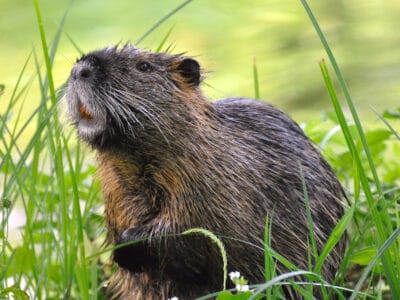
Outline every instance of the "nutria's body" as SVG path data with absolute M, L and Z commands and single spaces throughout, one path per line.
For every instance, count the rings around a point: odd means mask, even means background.
M 122 48 L 108 48 L 83 56 L 73 68 L 67 90 L 69 113 L 77 127 L 79 136 L 98 150 L 99 172 L 103 189 L 109 243 L 114 244 L 150 237 L 150 239 L 114 251 L 114 259 L 120 267 L 110 281 L 110 295 L 120 299 L 164 299 L 175 296 L 185 300 L 223 289 L 222 261 L 217 248 L 208 238 L 198 235 L 171 236 L 192 228 L 205 228 L 222 237 L 228 256 L 228 271 L 239 271 L 253 284 L 263 282 L 263 241 L 266 215 L 272 222 L 272 248 L 300 268 L 307 269 L 309 236 L 302 180 L 304 178 L 310 203 L 318 249 L 322 249 L 331 231 L 343 213 L 341 205 L 342 189 L 331 169 L 300 129 L 287 115 L 268 104 L 253 100 L 239 98 L 222 100 L 212 103 L 206 100 L 199 89 L 200 77 L 199 66 L 195 60 L 177 55 L 149 53 L 128 45 Z M 343 238 L 329 256 L 322 270 L 325 279 L 331 283 L 338 268 L 344 249 Z M 294 291 L 286 290 L 288 295 Z

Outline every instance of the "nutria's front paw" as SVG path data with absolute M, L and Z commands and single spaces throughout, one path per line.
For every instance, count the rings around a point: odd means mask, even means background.
M 123 244 L 127 243 L 132 242 L 132 243 L 114 250 L 113 257 L 114 261 L 121 267 L 135 273 L 142 272 L 150 267 L 155 263 L 149 252 L 149 243 L 146 237 L 146 233 L 144 228 L 138 227 L 134 227 L 128 229 L 124 231 L 119 239 L 116 244 L 117 246 Z

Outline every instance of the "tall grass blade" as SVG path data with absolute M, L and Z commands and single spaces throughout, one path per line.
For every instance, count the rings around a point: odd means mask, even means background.
M 38 24 L 42 47 L 43 53 L 45 60 L 46 67 L 49 86 L 50 97 L 53 105 L 57 104 L 56 103 L 56 95 L 55 91 L 54 82 L 51 69 L 52 69 L 47 43 L 42 19 L 38 0 L 33 0 Z
M 381 114 L 374 109 L 372 107 L 372 109 L 374 112 L 378 117 L 388 128 L 395 137 L 400 141 L 400 136 L 399 134 L 391 125 Z
M 167 33 L 162 40 L 158 47 L 156 48 L 155 52 L 161 52 L 161 51 L 163 47 L 170 35 L 175 26 L 175 25 L 176 24 L 172 25 L 170 29 L 169 29 Z
M 70 0 L 70 2 L 66 10 L 65 11 L 60 23 L 58 27 L 55 35 L 52 41 L 52 45 L 49 56 L 51 64 L 52 65 L 54 61 L 54 60 L 58 47 L 65 24 L 69 11 L 69 9 L 74 1 L 75 0 Z
M 349 300 L 353 300 L 357 298 L 357 294 L 360 290 L 369 273 L 375 265 L 377 263 L 378 259 L 382 257 L 383 255 L 388 249 L 396 240 L 399 237 L 400 233 L 400 228 L 397 228 L 389 237 L 378 251 L 377 255 L 376 255 L 365 269 L 364 269 L 362 274 L 356 285 L 352 294 Z M 398 299 L 396 298 L 392 297 L 394 298 L 392 299 Z M 396 283 L 399 284 L 399 282 Z
M 135 42 L 136 45 L 140 44 L 144 39 L 148 36 L 156 29 L 162 24 L 176 13 L 182 9 L 191 2 L 194 0 L 186 0 L 171 11 L 163 17 L 158 21 L 149 29 L 138 39 Z
M 338 243 L 345 232 L 349 224 L 352 219 L 354 214 L 355 207 L 354 205 L 347 209 L 345 213 L 336 225 L 332 231 L 327 241 L 316 262 L 314 272 L 319 274 L 321 270 L 322 266 L 329 254 L 335 246 Z
M 78 45 L 74 40 L 69 34 L 65 32 L 66 33 L 64 33 L 67 38 L 69 41 L 81 56 L 82 54 L 83 56 L 84 52 Z
M 315 260 L 317 261 L 319 256 L 317 246 L 316 240 L 314 232 L 315 232 L 312 218 L 310 204 L 310 200 L 308 194 L 306 183 L 304 178 L 302 169 L 301 165 L 299 165 L 300 169 L 301 180 L 303 191 L 303 195 L 305 203 L 307 220 L 308 225 L 309 235 L 311 243 L 313 255 Z
M 76 226 L 75 231 L 77 231 L 77 249 L 79 253 L 79 264 L 75 268 L 75 272 L 80 280 L 78 280 L 78 284 L 80 288 L 80 294 L 82 299 L 89 300 L 89 281 L 88 283 L 89 276 L 87 268 L 84 240 L 84 228 L 79 200 L 80 200 L 77 180 L 79 180 L 79 176 L 74 171 L 75 168 L 79 169 L 79 167 L 73 165 L 72 158 L 68 145 L 67 140 L 63 137 L 64 146 L 68 162 L 73 192 L 73 218 L 76 222 Z M 71 243 L 71 247 L 75 247 L 75 243 Z M 70 249 L 70 253 L 74 253 L 74 249 Z
M 338 65 L 331 49 L 313 13 L 306 0 L 301 1 L 320 39 L 332 65 L 350 110 L 357 129 L 358 135 L 361 141 L 377 191 L 379 199 L 383 199 L 383 193 L 381 185 L 367 140 L 360 120 L 354 104 L 351 98 L 348 88 L 341 71 Z M 378 237 L 379 245 L 383 244 L 387 238 L 393 231 L 390 217 L 385 209 L 381 210 L 378 214 L 375 204 L 375 200 L 371 191 L 368 180 L 360 160 L 358 153 L 354 151 L 353 156 L 356 162 L 359 176 L 376 228 L 378 232 Z M 382 257 L 382 261 L 385 273 L 392 292 L 393 297 L 400 300 L 400 274 L 396 271 L 396 267 L 399 268 L 400 262 L 400 250 L 392 257 L 391 252 L 385 252 Z M 327 69 L 322 61 L 321 68 L 327 86 L 331 84 Z M 331 98 L 334 103 L 336 112 L 343 116 L 340 105 L 337 101 L 337 97 Z M 333 85 L 327 88 L 330 92 L 334 91 Z M 345 122 L 340 122 L 342 128 L 347 127 Z M 352 144 L 346 138 L 348 145 Z
M 253 62 L 253 75 L 254 87 L 255 99 L 260 99 L 260 95 L 259 80 L 258 71 L 257 66 L 256 57 L 254 57 Z
M 62 140 L 58 139 L 61 135 L 60 125 L 58 120 L 57 109 L 52 116 L 51 121 L 52 126 L 46 131 L 47 136 L 46 140 L 52 157 L 52 167 L 54 170 L 56 187 L 58 192 L 57 197 L 59 200 L 61 210 L 60 219 L 60 237 L 62 241 L 62 245 L 59 255 L 63 257 L 62 277 L 64 288 L 64 298 L 70 297 L 74 271 L 75 254 L 69 251 L 69 242 L 71 223 L 69 216 L 69 204 L 65 194 L 67 194 L 65 182 L 64 164 L 63 159 Z M 40 85 L 44 103 L 45 102 L 48 89 L 50 96 L 51 107 L 56 107 L 57 100 L 52 72 L 52 64 L 45 34 L 39 5 L 38 0 L 34 0 L 35 11 L 42 44 L 42 49 L 46 67 L 47 74 L 45 83 Z M 61 29 L 56 35 L 56 40 L 53 46 L 54 50 L 57 46 L 57 39 L 60 35 Z M 50 207 L 54 207 L 53 200 L 46 203 Z M 51 226 L 51 218 L 48 222 L 49 229 Z M 44 245 L 50 245 L 51 241 L 47 241 Z M 62 21 L 61 26 L 64 25 Z
M 334 88 L 328 70 L 323 59 L 320 63 L 321 71 L 337 116 L 351 154 L 354 160 L 356 169 L 355 174 L 359 176 L 359 180 L 363 188 L 370 211 L 375 225 L 377 226 L 379 246 L 383 244 L 387 238 L 386 236 L 393 231 L 389 225 L 385 227 L 382 218 L 391 220 L 390 218 L 385 210 L 378 212 L 373 194 L 370 188 L 368 178 L 362 165 L 360 156 L 357 150 L 352 137 Z M 383 254 L 382 259 L 383 266 L 390 286 L 394 295 L 400 295 L 399 275 L 395 269 L 398 265 L 394 264 L 390 251 Z
M 269 250 L 271 247 L 271 228 L 270 224 L 272 224 L 269 219 L 268 215 L 267 215 L 265 224 L 264 239 L 264 276 L 265 282 L 267 282 L 272 279 L 275 275 L 275 265 L 272 254 Z M 267 299 L 272 299 L 272 294 L 271 289 L 267 289 L 265 297 L 266 296 Z
M 349 107 L 354 121 L 365 152 L 370 166 L 371 171 L 373 175 L 375 184 L 377 185 L 377 189 L 380 196 L 382 196 L 382 190 L 378 176 L 368 144 L 364 133 L 363 128 L 356 109 L 354 104 L 351 98 L 348 88 L 341 71 L 338 65 L 331 49 L 319 25 L 306 0 L 301 0 L 302 3 L 322 43 L 332 65 L 334 69 L 336 75 L 345 97 L 347 103 Z
M 310 200 L 308 194 L 307 186 L 304 177 L 302 167 L 300 164 L 299 166 L 303 191 L 303 194 L 306 210 L 307 221 L 310 241 L 311 241 L 311 250 L 309 246 L 308 249 L 308 254 L 309 268 L 311 271 L 312 267 L 312 263 L 314 260 L 314 262 L 318 261 L 319 255 L 315 236 L 314 231 L 315 233 L 312 217 L 310 205 Z M 313 294 L 313 285 L 309 285 L 309 290 L 310 294 Z M 323 295 L 326 295 L 326 291 L 323 287 L 321 290 L 322 290 Z
M 29 80 L 21 90 L 21 91 L 18 96 L 17 92 L 21 82 L 23 75 L 24 75 L 29 62 L 32 56 L 32 51 L 28 56 L 19 75 L 11 96 L 11 97 L 6 110 L 5 109 L 4 115 L 6 116 L 8 115 L 15 104 L 15 102 L 19 99 L 21 94 L 26 88 L 29 84 L 32 81 L 33 77 Z M 0 132 L 2 132 L 2 130 L 0 127 Z

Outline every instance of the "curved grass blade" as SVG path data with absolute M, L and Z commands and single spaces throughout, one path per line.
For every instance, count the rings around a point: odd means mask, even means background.
M 226 283 L 228 275 L 227 272 L 227 256 L 225 248 L 222 242 L 221 241 L 215 234 L 208 230 L 201 228 L 194 228 L 187 230 L 182 233 L 183 235 L 190 234 L 198 233 L 202 234 L 212 240 L 218 247 L 220 251 L 223 263 L 223 288 L 225 291 L 226 287 Z
M 299 276 L 311 276 L 317 278 L 319 278 L 318 274 L 308 271 L 298 270 L 300 271 L 294 271 L 283 274 L 280 275 L 265 283 L 258 286 L 253 295 L 248 299 L 250 300 L 255 299 L 256 296 L 262 293 L 267 289 L 271 287 L 284 280 L 292 278 Z

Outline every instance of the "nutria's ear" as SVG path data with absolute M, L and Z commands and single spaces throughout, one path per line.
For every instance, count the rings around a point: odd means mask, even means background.
M 195 60 L 191 58 L 186 58 L 182 60 L 177 68 L 177 69 L 184 78 L 186 78 L 188 83 L 194 85 L 194 86 L 198 86 L 200 82 L 200 67 L 199 63 Z

